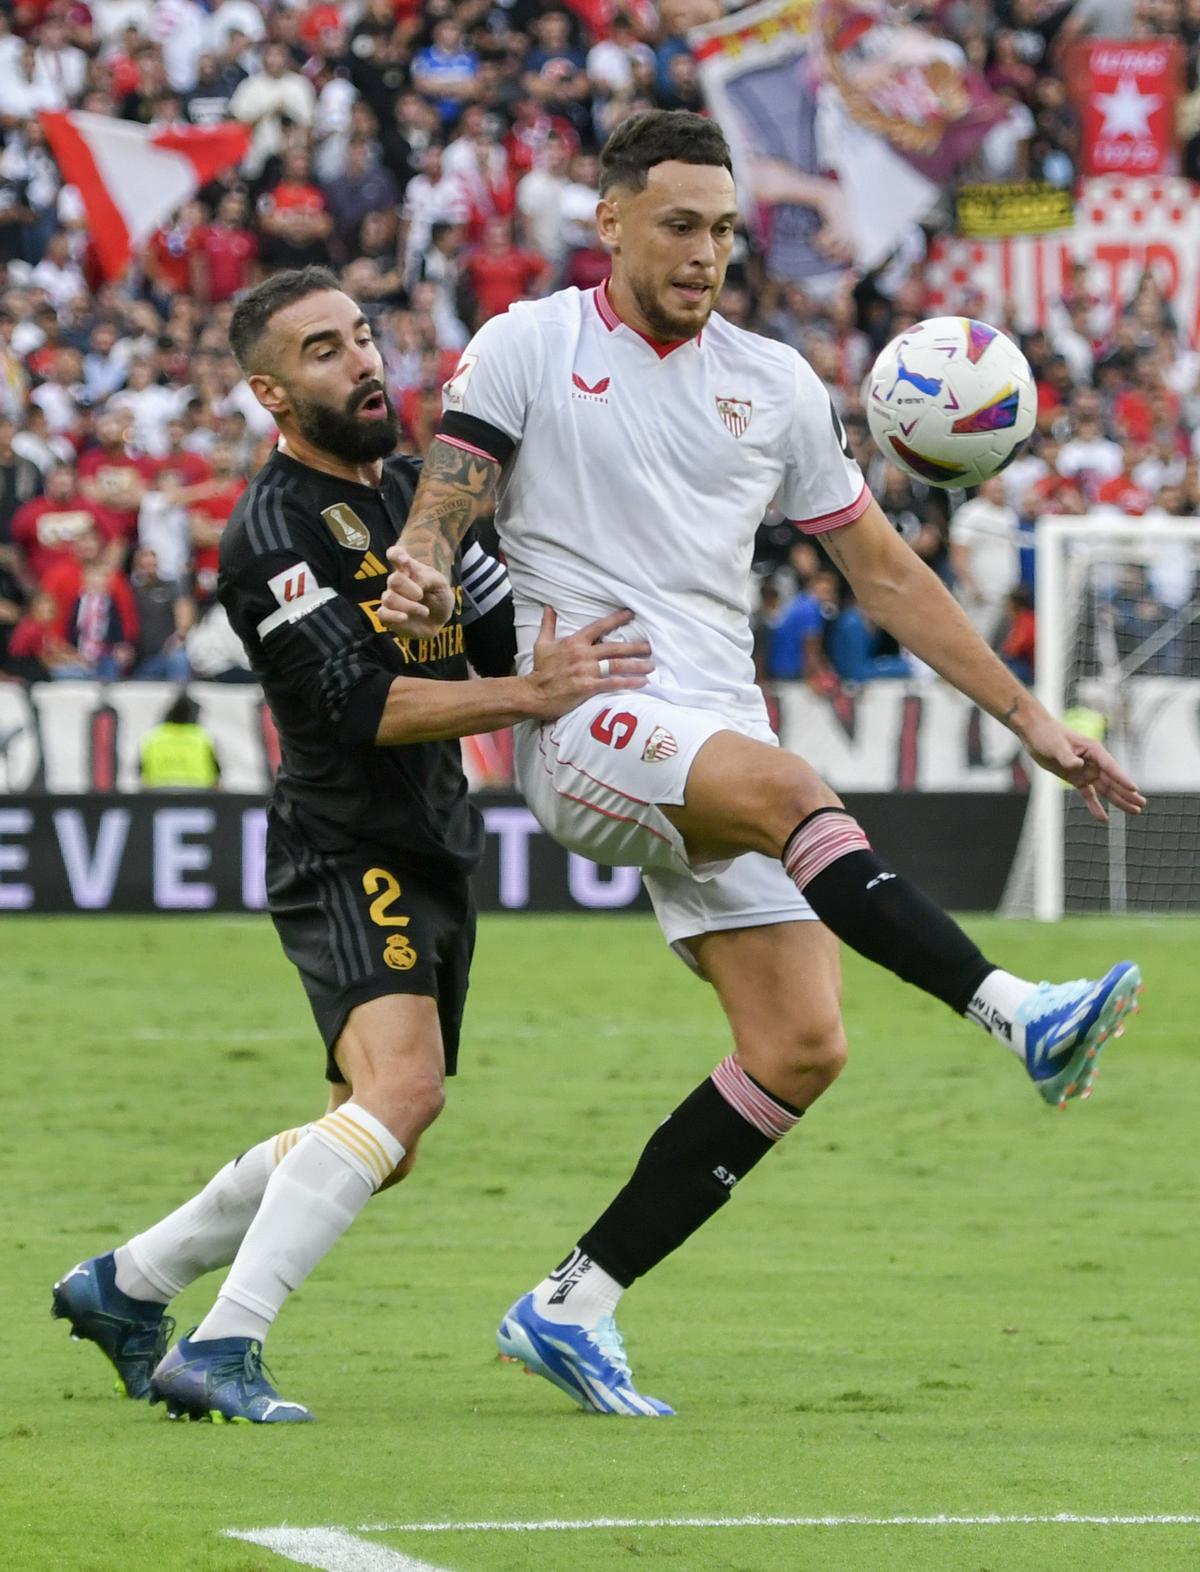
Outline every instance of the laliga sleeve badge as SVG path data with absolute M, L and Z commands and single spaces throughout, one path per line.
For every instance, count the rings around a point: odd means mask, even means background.
M 455 371 L 449 380 L 443 385 L 443 396 L 445 407 L 449 409 L 461 410 L 472 374 L 479 358 L 477 354 L 463 354 Z

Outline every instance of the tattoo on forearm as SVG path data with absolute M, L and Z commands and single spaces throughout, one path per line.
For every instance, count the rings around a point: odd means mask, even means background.
M 494 461 L 476 456 L 447 442 L 433 440 L 403 535 L 404 544 L 414 557 L 448 575 L 457 549 L 473 519 L 489 511 L 502 467 Z

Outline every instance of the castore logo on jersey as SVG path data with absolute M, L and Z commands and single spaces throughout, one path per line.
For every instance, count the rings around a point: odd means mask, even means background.
M 604 376 L 593 384 L 589 384 L 578 373 L 572 372 L 573 397 L 588 402 L 607 403 L 611 380 L 610 376 Z

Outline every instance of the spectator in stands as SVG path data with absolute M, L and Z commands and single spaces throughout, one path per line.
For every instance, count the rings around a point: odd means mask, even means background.
M 1018 679 L 1031 686 L 1035 675 L 1036 627 L 1032 592 L 1027 585 L 1016 585 L 1008 597 L 1006 604 L 1007 620 L 999 638 L 998 651 L 1005 663 Z
M 258 242 L 248 224 L 248 206 L 245 194 L 241 190 L 228 191 L 220 198 L 215 221 L 202 230 L 195 254 L 194 285 L 197 297 L 203 305 L 230 300 L 257 279 Z
M 78 464 L 78 489 L 89 502 L 104 509 L 116 521 L 124 541 L 130 542 L 137 533 L 139 510 L 145 491 L 153 479 L 154 465 L 141 451 L 131 446 L 128 439 L 133 434 L 133 421 L 129 408 L 110 408 L 100 414 L 95 423 L 96 443 L 83 453 Z
M 185 649 L 185 637 L 195 621 L 195 606 L 178 581 L 160 578 L 157 554 L 149 546 L 139 546 L 134 555 L 130 579 L 137 611 L 138 629 L 135 647 L 135 668 L 131 674 L 138 679 L 184 682 L 191 676 Z
M 44 591 L 33 593 L 26 610 L 13 627 L 8 642 L 6 668 L 11 674 L 32 682 L 47 680 L 56 675 L 85 675 L 79 655 L 66 641 L 58 630 L 60 621 L 59 609 L 53 597 Z
M 370 144 L 366 136 L 352 137 L 347 150 L 347 160 L 344 172 L 324 186 L 325 202 L 342 255 L 351 258 L 358 255 L 361 228 L 368 214 L 384 213 L 397 208 L 399 193 L 394 177 L 386 167 L 372 161 Z
M 18 510 L 42 491 L 42 474 L 33 462 L 16 451 L 13 444 L 17 429 L 14 420 L 0 414 L 0 548 L 6 548 L 11 544 L 13 521 Z
M 1094 498 L 1104 483 L 1119 476 L 1125 468 L 1125 456 L 1120 446 L 1104 434 L 1100 401 L 1095 393 L 1086 390 L 1077 396 L 1074 407 L 1072 436 L 1064 444 L 1058 458 L 1057 470 L 1064 478 L 1075 479 L 1087 497 Z
M 74 545 L 85 536 L 94 536 L 100 548 L 119 553 L 122 531 L 120 524 L 107 509 L 91 501 L 78 490 L 75 467 L 59 462 L 48 474 L 42 493 L 22 505 L 14 515 L 11 528 L 12 544 L 20 551 L 23 568 L 34 583 L 41 583 L 50 571 L 62 562 L 72 560 Z
M 305 127 L 312 124 L 316 101 L 314 89 L 306 77 L 293 69 L 288 48 L 284 44 L 271 42 L 263 49 L 261 68 L 246 78 L 234 91 L 229 107 L 232 117 L 255 127 L 252 144 L 245 168 L 252 177 L 260 175 L 269 159 L 284 150 L 284 122 Z
M 880 679 L 908 679 L 914 677 L 914 668 L 907 655 L 879 653 L 880 633 L 851 598 L 843 606 L 828 635 L 827 648 L 829 658 L 838 678 L 843 682 L 857 685 Z
M 412 178 L 405 191 L 401 216 L 400 245 L 403 254 L 406 277 L 414 276 L 421 257 L 428 247 L 433 225 L 438 222 L 464 226 L 469 218 L 469 204 L 459 181 L 447 175 L 443 168 L 442 147 L 432 142 L 425 150 L 421 172 Z
M 817 572 L 786 604 L 781 605 L 769 628 L 766 646 L 765 673 L 772 680 L 804 680 L 816 693 L 828 693 L 836 684 L 836 678 L 825 651 L 825 634 L 837 615 L 837 577 L 829 571 Z
M 312 178 L 310 157 L 303 148 L 291 148 L 283 154 L 281 180 L 258 199 L 258 224 L 261 235 L 261 260 L 267 269 L 301 268 L 327 262 L 333 225 L 324 194 Z
M 553 132 L 547 137 L 543 153 L 537 165 L 520 179 L 516 189 L 516 203 L 520 221 L 520 235 L 525 245 L 541 253 L 557 271 L 561 268 L 567 248 L 563 216 L 564 195 L 570 183 L 569 174 L 573 144 L 561 133 Z
M 491 317 L 505 312 L 516 300 L 535 297 L 544 292 L 550 281 L 550 267 L 546 259 L 535 252 L 516 246 L 513 241 L 510 220 L 495 217 L 486 224 L 480 246 L 468 254 L 464 266 L 465 279 L 473 298 L 474 308 L 472 326 L 476 328 Z
M 59 667 L 52 672 L 53 677 L 86 676 L 102 681 L 115 681 L 131 669 L 135 658 L 134 642 L 137 636 L 136 612 L 122 611 L 121 599 L 113 592 L 114 571 L 99 561 L 83 568 L 79 593 L 68 609 L 64 624 L 65 641 L 76 650 L 79 658 L 79 667 Z
M 447 124 L 455 118 L 463 105 L 474 96 L 479 68 L 479 55 L 464 44 L 462 30 L 457 21 L 447 17 L 436 22 L 433 27 L 431 44 L 416 55 L 413 64 L 413 82 L 419 92 L 431 99 L 443 123 Z
M 951 517 L 949 527 L 949 552 L 956 596 L 982 638 L 993 644 L 1002 626 L 1008 598 L 1020 580 L 1019 519 L 1016 510 L 1005 502 L 1003 478 L 998 474 L 985 481 L 974 498 L 960 506 Z

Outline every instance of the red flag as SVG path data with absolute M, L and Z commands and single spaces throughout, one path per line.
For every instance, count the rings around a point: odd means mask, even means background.
M 39 117 L 63 177 L 79 189 L 88 217 L 92 242 L 106 278 L 122 275 L 132 255 L 165 220 L 204 185 L 245 157 L 252 137 L 249 128 L 236 122 L 212 127 L 173 126 L 146 127 L 85 111 L 42 112 Z
M 1073 98 L 1081 118 L 1081 174 L 1085 176 L 1106 174 L 1147 175 L 1171 173 L 1175 167 L 1175 119 L 1184 55 L 1177 39 L 1158 38 L 1141 40 L 1096 39 L 1074 45 L 1069 55 L 1068 74 Z

